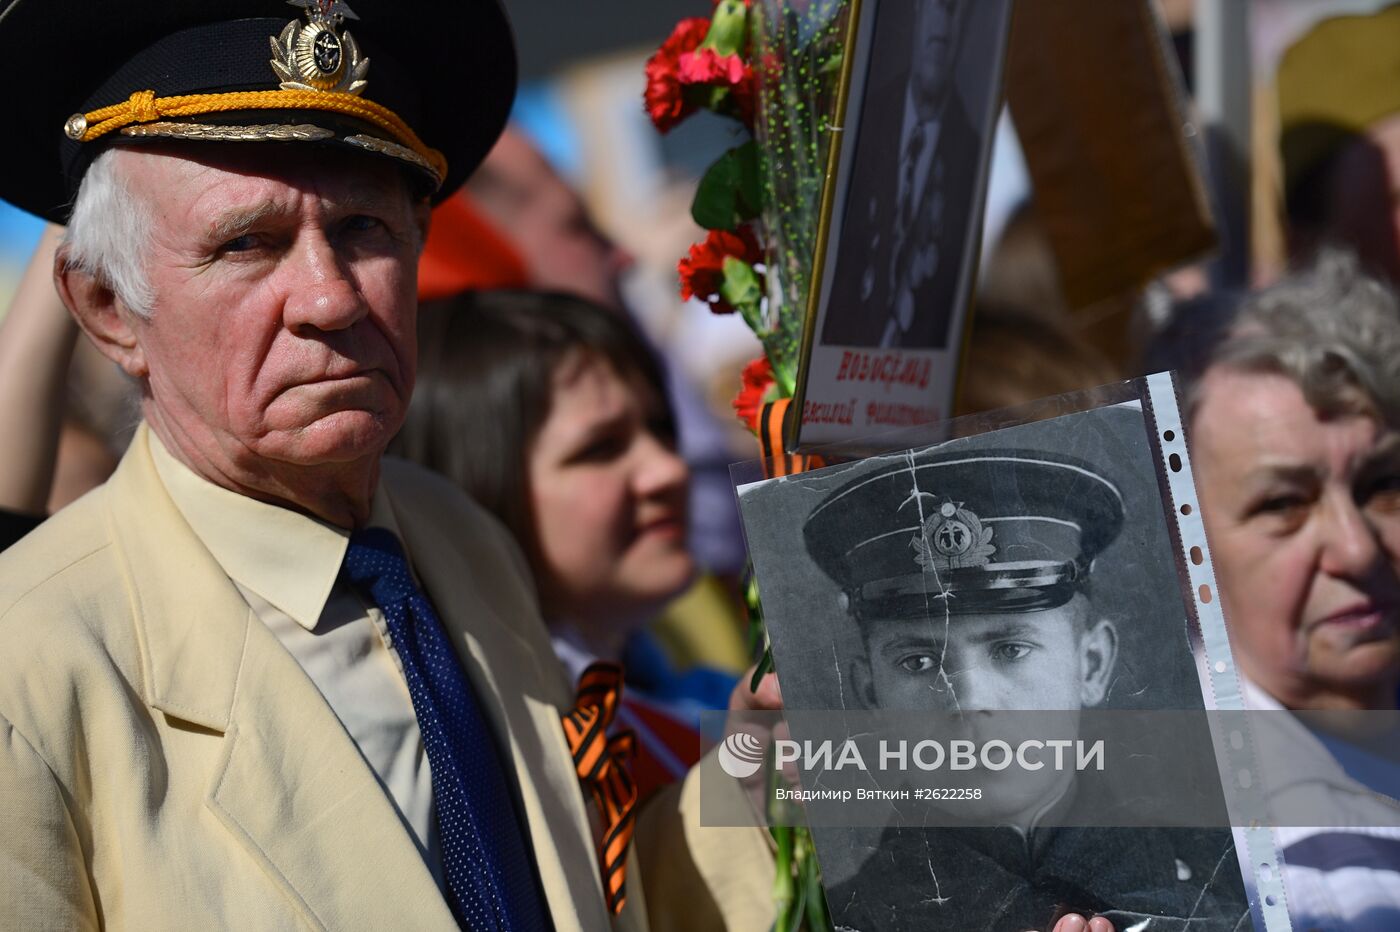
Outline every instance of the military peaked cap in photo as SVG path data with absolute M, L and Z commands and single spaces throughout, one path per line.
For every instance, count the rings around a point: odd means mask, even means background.
M 1119 535 L 1125 515 L 1121 490 L 1092 467 L 1063 456 L 1023 450 L 955 451 L 939 449 L 885 458 L 888 464 L 840 486 L 811 513 L 804 526 L 805 544 L 812 558 L 845 592 L 858 619 L 942 617 L 945 609 L 953 615 L 1032 612 L 1063 605 L 1086 585 L 1093 559 Z
M 95 156 L 110 146 L 165 140 L 332 145 L 390 158 L 413 169 L 439 201 L 457 188 L 486 155 L 506 123 L 516 88 L 517 66 L 511 28 L 498 0 L 60 0 L 0 0 L 0 63 L 11 98 L 6 110 L 0 197 L 25 210 L 64 223 L 83 175 Z

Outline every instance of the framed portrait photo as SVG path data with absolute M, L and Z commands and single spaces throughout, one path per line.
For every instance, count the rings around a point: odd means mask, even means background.
M 1002 97 L 1002 75 L 1013 3 L 1008 0 L 853 0 L 848 57 L 844 66 L 809 293 L 791 450 L 848 442 L 878 431 L 938 421 L 948 416 L 975 278 L 988 163 Z

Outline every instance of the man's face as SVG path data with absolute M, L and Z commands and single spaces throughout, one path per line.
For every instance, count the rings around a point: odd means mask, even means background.
M 416 263 L 425 209 L 415 204 L 399 171 L 385 160 L 295 147 L 188 146 L 167 151 L 130 150 L 119 153 L 119 170 L 138 202 L 152 208 L 152 235 L 144 256 L 155 300 L 150 319 L 129 315 L 148 384 L 147 415 L 188 454 L 247 471 L 270 465 L 316 466 L 376 458 L 401 424 L 413 385 L 415 366 Z
M 945 620 L 878 619 L 861 621 L 866 633 L 869 669 L 863 692 L 873 708 L 945 711 L 1046 709 L 1075 710 L 1100 703 L 1106 693 L 1115 655 L 1115 636 L 1108 621 L 1091 622 L 1087 600 L 1078 595 L 1062 606 L 1033 613 L 956 615 Z
M 931 116 L 947 92 L 955 59 L 955 46 L 963 13 L 961 0 L 924 0 L 916 5 L 911 79 L 916 100 L 924 116 Z
M 1039 612 L 992 615 L 963 615 L 929 623 L 906 619 L 865 621 L 869 680 L 858 667 L 851 672 L 857 689 L 872 707 L 887 710 L 925 710 L 933 712 L 937 740 L 967 739 L 979 746 L 994 738 L 1019 748 L 1026 740 L 1073 739 L 1078 733 L 1079 709 L 1100 704 L 1106 693 L 1116 654 L 1116 637 L 1109 621 L 1091 622 L 1087 600 L 1078 595 L 1065 605 Z M 996 772 L 980 767 L 970 772 L 943 770 L 931 776 L 952 786 L 980 786 L 983 790 L 982 801 L 955 801 L 941 809 L 954 819 L 977 824 L 1007 823 L 1028 826 L 1065 793 L 1073 772 L 1047 766 L 1035 771 L 1014 766 Z M 991 714 L 1018 710 L 1064 711 L 1063 716 Z

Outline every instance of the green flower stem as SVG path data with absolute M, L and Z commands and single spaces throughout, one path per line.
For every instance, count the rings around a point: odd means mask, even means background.
M 775 870 L 773 889 L 773 899 L 775 907 L 775 918 L 774 929 L 780 932 L 786 932 L 791 926 L 792 909 L 795 887 L 792 866 L 794 842 L 794 829 L 782 826 L 776 826 L 770 829 L 776 843 Z
M 783 352 L 779 344 L 783 342 L 782 336 L 775 339 L 764 341 L 765 349 L 772 367 L 774 379 L 778 387 L 779 397 L 790 398 L 795 394 L 797 359 L 795 355 Z
M 700 85 L 697 93 L 702 107 L 717 113 L 724 113 L 726 102 L 730 96 L 730 89 L 726 86 L 720 86 Z
M 826 909 L 824 890 L 822 886 L 820 869 L 816 859 L 814 842 L 808 829 L 797 829 L 796 847 L 802 853 L 798 861 L 798 871 L 799 881 L 804 891 L 806 927 L 809 932 L 831 932 L 832 927 Z
M 750 328 L 756 332 L 762 327 L 761 316 L 762 312 L 763 292 L 758 275 L 753 266 L 738 257 L 730 255 L 724 257 L 722 265 L 723 280 L 719 290 L 721 297 L 736 309 Z
M 790 919 L 786 932 L 799 932 L 804 928 L 803 921 L 805 917 L 808 892 L 807 887 L 799 883 L 796 886 L 796 899 L 789 911 Z M 801 829 L 793 829 L 795 837 L 800 837 Z

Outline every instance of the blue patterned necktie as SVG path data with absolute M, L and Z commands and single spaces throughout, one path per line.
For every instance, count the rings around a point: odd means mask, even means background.
M 352 534 L 342 568 L 342 577 L 372 599 L 382 612 L 393 646 L 401 661 L 431 769 L 431 781 L 449 899 L 458 922 L 465 929 L 498 932 L 548 930 L 543 899 L 526 847 L 522 830 L 491 732 L 434 609 L 412 578 L 399 540 L 385 528 L 366 528 Z

